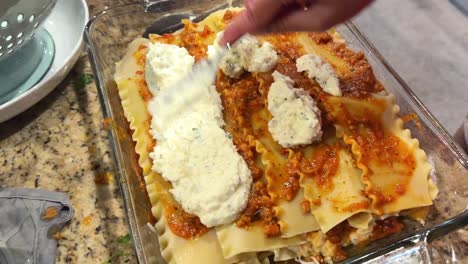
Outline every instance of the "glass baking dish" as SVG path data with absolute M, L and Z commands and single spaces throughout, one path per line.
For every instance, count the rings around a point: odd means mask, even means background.
M 377 77 L 387 90 L 395 95 L 397 103 L 401 108 L 401 115 L 415 113 L 419 118 L 421 127 L 414 122 L 409 122 L 405 125 L 420 142 L 434 168 L 431 176 L 438 185 L 440 192 L 431 209 L 424 227 L 410 223 L 402 233 L 371 244 L 366 248 L 358 250 L 350 249 L 351 257 L 343 262 L 350 263 L 370 262 L 375 263 L 399 261 L 425 263 L 461 263 L 468 260 L 466 253 L 468 213 L 468 159 L 464 153 L 411 90 L 353 23 L 349 22 L 336 28 L 352 49 L 364 52 L 372 66 Z M 141 174 L 134 155 L 134 146 L 130 136 L 127 122 L 124 116 L 113 75 L 116 62 L 122 58 L 130 42 L 148 32 L 163 33 L 180 28 L 180 20 L 184 18 L 197 21 L 214 11 L 227 6 L 224 0 L 177 1 L 167 0 L 157 1 L 145 0 L 140 3 L 118 6 L 105 10 L 88 23 L 85 34 L 87 49 L 97 84 L 104 116 L 112 120 L 112 125 L 109 131 L 109 138 L 114 154 L 115 166 L 127 212 L 127 216 L 137 256 L 140 263 L 165 263 L 160 255 L 156 232 L 151 224 L 150 203 L 146 193 L 141 187 Z

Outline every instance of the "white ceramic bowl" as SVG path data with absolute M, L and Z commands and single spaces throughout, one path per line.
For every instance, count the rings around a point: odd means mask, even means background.
M 24 111 L 36 103 L 53 90 L 66 76 L 76 62 L 82 50 L 83 44 L 83 34 L 85 26 L 89 19 L 87 4 L 85 0 L 58 0 L 52 12 L 44 22 L 43 26 L 53 37 L 55 44 L 55 56 L 51 67 L 47 73 L 40 82 L 24 93 L 5 103 L 0 106 L 0 122 L 3 122 L 15 116 Z

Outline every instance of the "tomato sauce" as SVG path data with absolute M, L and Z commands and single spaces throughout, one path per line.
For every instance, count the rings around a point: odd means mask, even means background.
M 367 192 L 373 199 L 373 205 L 375 209 L 379 209 L 385 205 L 393 202 L 400 196 L 406 194 L 406 187 L 411 179 L 416 166 L 416 162 L 413 155 L 404 142 L 394 135 L 387 135 L 381 130 L 370 127 L 362 127 L 361 133 L 353 135 L 360 148 L 362 154 L 361 163 L 365 165 L 368 169 L 367 179 L 372 183 L 370 188 Z M 390 181 L 382 178 L 393 177 Z
M 217 89 L 221 96 L 221 99 L 224 109 L 223 113 L 226 124 L 225 129 L 232 137 L 233 142 L 237 148 L 239 154 L 243 157 L 252 173 L 253 180 L 257 180 L 262 176 L 263 172 L 257 165 L 257 153 L 255 149 L 255 142 L 249 142 L 248 135 L 253 135 L 252 128 L 248 121 L 252 113 L 262 108 L 263 104 L 259 98 L 258 89 L 257 91 L 258 84 L 254 78 L 250 76 L 237 80 L 233 80 L 229 78 L 220 71 L 216 83 Z
M 257 166 L 258 154 L 255 149 L 255 141 L 249 142 L 248 137 L 254 135 L 253 130 L 249 121 L 252 114 L 264 107 L 264 104 L 258 91 L 259 84 L 255 78 L 248 74 L 239 80 L 230 79 L 221 72 L 219 72 L 216 84 L 217 89 L 220 94 L 224 109 L 224 119 L 226 123 L 225 130 L 230 133 L 239 153 L 244 159 L 252 173 L 254 183 L 252 187 L 247 206 L 236 222 L 237 227 L 249 227 L 253 222 L 260 221 L 262 222 L 265 235 L 270 237 L 280 235 L 280 229 L 277 218 L 273 209 L 274 203 L 267 191 L 266 186 L 262 181 L 263 170 Z
M 304 199 L 305 200 L 302 200 L 300 204 L 302 213 L 305 215 L 310 214 L 311 212 L 310 202 L 308 200 Z
M 136 61 L 139 66 L 143 66 L 144 68 L 146 61 L 146 57 L 147 51 L 148 49 L 146 45 L 141 44 L 137 49 L 137 50 L 133 55 Z
M 416 127 L 420 132 L 423 130 L 422 124 L 420 120 L 418 115 L 417 114 L 413 112 L 402 116 L 401 119 L 402 117 L 403 122 L 408 123 L 406 122 L 412 121 Z
M 383 220 L 377 220 L 374 228 L 369 240 L 371 241 L 375 241 L 376 240 L 381 239 L 395 233 L 399 233 L 404 227 L 404 226 L 401 222 L 400 223 L 396 217 L 390 217 Z
M 169 226 L 173 233 L 180 237 L 187 239 L 191 239 L 196 238 L 204 234 L 210 230 L 201 223 L 199 218 L 184 211 L 180 206 L 170 202 L 165 202 L 165 212 L 167 221 Z
M 339 161 L 338 150 L 338 145 L 331 146 L 323 144 L 323 145 L 318 146 L 310 158 L 306 158 L 303 154 L 299 152 L 292 155 L 288 161 L 288 173 L 302 173 L 306 177 L 312 177 L 322 193 L 330 192 L 333 188 L 333 183 L 332 181 L 338 170 Z
M 343 94 L 345 96 L 360 98 L 365 98 L 369 97 L 373 93 L 381 92 L 383 89 L 382 85 L 377 81 L 370 65 L 362 52 L 355 52 L 351 50 L 343 43 L 332 41 L 333 39 L 329 33 L 323 32 L 314 32 L 307 35 L 315 42 L 322 47 L 330 51 L 331 54 L 345 61 L 349 68 L 350 73 L 349 76 L 343 76 L 340 79 L 340 87 Z
M 184 25 L 184 29 L 179 35 L 181 42 L 180 46 L 186 48 L 190 55 L 192 55 L 195 59 L 196 62 L 207 57 L 207 50 L 208 44 L 211 44 L 214 40 L 215 34 L 207 25 L 202 28 L 196 24 L 188 20 L 183 20 Z
M 256 181 L 253 185 L 246 209 L 244 211 L 236 222 L 237 226 L 242 228 L 250 226 L 252 222 L 258 221 L 262 221 L 263 225 L 264 234 L 269 237 L 277 236 L 281 234 L 280 227 L 275 212 L 273 208 L 274 204 L 267 192 L 266 185 L 260 181 Z
M 224 15 L 222 19 L 222 21 L 224 24 L 228 24 L 236 17 L 240 14 L 240 12 L 230 11 L 232 10 L 227 10 Z

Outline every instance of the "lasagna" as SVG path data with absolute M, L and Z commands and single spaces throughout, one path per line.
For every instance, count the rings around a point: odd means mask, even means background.
M 402 230 L 401 216 L 431 205 L 437 194 L 437 189 L 429 177 L 431 167 L 417 140 L 405 129 L 394 99 L 375 78 L 371 67 L 362 53 L 350 50 L 337 32 L 289 33 L 245 37 L 233 45 L 221 64 L 214 80 L 200 80 L 188 85 L 179 82 L 194 66 L 212 56 L 218 47 L 216 43 L 228 23 L 239 13 L 239 8 L 215 12 L 199 23 L 183 20 L 184 28 L 174 34 L 150 35 L 149 39 L 136 39 L 129 45 L 128 52 L 116 67 L 115 77 L 125 115 L 130 125 L 136 152 L 152 207 L 162 255 L 168 263 L 263 263 L 287 261 L 325 263 L 346 259 L 346 246 L 368 243 Z

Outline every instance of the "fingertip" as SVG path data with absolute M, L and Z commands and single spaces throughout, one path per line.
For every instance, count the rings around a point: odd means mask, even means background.
M 220 39 L 218 43 L 220 46 L 224 46 L 228 43 L 230 43 L 229 39 L 225 37 L 227 36 L 224 34 L 221 39 Z
M 245 0 L 244 5 L 245 9 L 230 23 L 226 29 L 224 34 L 220 41 L 220 45 L 225 45 L 228 43 L 233 43 L 244 34 L 249 33 L 254 34 L 258 32 L 263 31 L 266 26 L 270 23 L 273 18 L 277 14 L 285 1 L 294 1 L 292 0 L 275 1 L 267 0 Z
M 224 46 L 228 43 L 231 43 L 235 41 L 236 39 L 235 29 L 232 28 L 232 25 L 229 25 L 228 28 L 226 28 L 219 42 L 219 45 Z
M 250 27 L 248 19 L 247 19 L 245 11 L 243 11 L 240 15 L 235 18 L 226 28 L 220 41 L 220 45 L 225 45 L 228 43 L 232 43 L 234 42 L 245 33 L 249 32 Z

